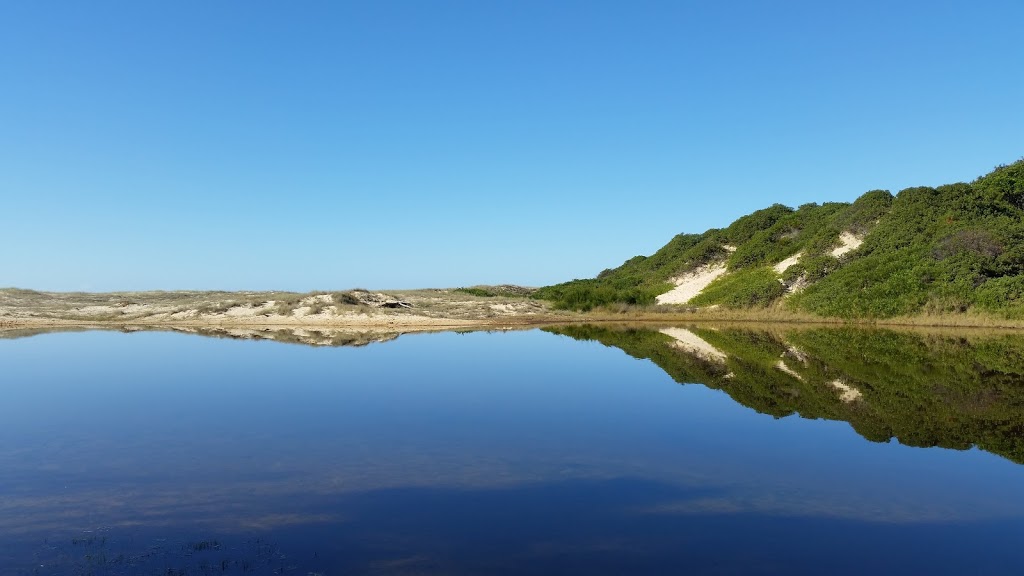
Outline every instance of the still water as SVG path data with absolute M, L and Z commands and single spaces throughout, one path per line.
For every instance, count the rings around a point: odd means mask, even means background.
M 763 330 L 746 327 L 635 328 L 579 326 L 530 331 L 417 334 L 365 345 L 376 336 L 333 333 L 265 333 L 292 343 L 153 332 L 52 333 L 0 340 L 0 575 L 398 574 L 1019 574 L 1024 564 L 1024 335 L 930 334 L 844 329 Z

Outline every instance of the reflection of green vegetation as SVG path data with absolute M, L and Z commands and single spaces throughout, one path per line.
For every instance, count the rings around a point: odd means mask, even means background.
M 858 433 L 870 440 L 882 442 L 895 438 L 907 445 L 965 449 L 974 446 L 1024 464 L 1024 337 L 1015 334 L 973 339 L 856 328 L 825 328 L 791 331 L 784 334 L 756 330 L 692 328 L 691 332 L 729 356 L 723 361 L 712 360 L 675 345 L 675 338 L 652 329 L 572 326 L 546 329 L 551 332 L 616 347 L 637 358 L 650 359 L 680 383 L 698 383 L 724 391 L 737 401 L 758 411 L 780 417 L 796 413 L 803 417 L 848 421 Z M 861 393 L 859 399 L 843 401 L 836 381 Z

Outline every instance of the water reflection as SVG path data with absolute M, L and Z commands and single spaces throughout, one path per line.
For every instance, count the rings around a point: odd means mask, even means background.
M 621 349 L 633 357 L 650 359 L 679 383 L 697 383 L 723 391 L 736 401 L 760 412 L 782 418 L 795 413 L 805 418 L 847 421 L 865 438 L 879 443 L 895 439 L 906 445 L 964 450 L 974 446 L 1024 464 L 1024 336 L 1019 334 L 953 333 L 929 333 L 857 328 L 796 328 L 783 331 L 737 327 L 701 327 L 652 329 L 629 327 L 565 326 L 545 330 L 581 340 L 593 340 Z
M 207 332 L 217 340 L 164 332 L 59 333 L 0 342 L 4 400 L 0 407 L 0 568 L 0 574 L 129 574 L 208 573 L 505 574 L 584 572 L 595 574 L 705 572 L 734 573 L 892 573 L 925 567 L 932 573 L 999 573 L 1020 565 L 1024 502 L 1020 499 L 1021 339 L 1013 335 L 928 334 L 842 329 L 569 326 L 529 332 L 411 335 L 273 330 Z M 277 346 L 268 337 L 312 346 Z
M 158 325 L 152 326 L 132 325 L 118 328 L 102 327 L 79 327 L 12 329 L 0 330 L 0 339 L 15 339 L 57 333 L 99 331 L 118 331 L 126 333 L 141 332 L 169 332 L 238 340 L 267 341 L 314 346 L 326 346 L 333 347 L 350 346 L 355 347 L 392 340 L 400 336 L 403 332 L 388 330 L 314 327 L 273 326 L 190 326 Z

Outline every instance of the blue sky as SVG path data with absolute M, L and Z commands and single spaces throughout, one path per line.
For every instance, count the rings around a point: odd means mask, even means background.
M 7 2 L 0 5 L 0 222 L 5 232 L 0 257 L 0 285 L 52 290 L 413 288 L 495 283 L 538 285 L 592 275 L 637 254 L 650 254 L 679 232 L 700 232 L 767 205 L 852 200 L 867 190 L 967 181 L 1024 155 L 1024 46 L 1019 42 L 1024 2 L 567 2 L 96 2 Z

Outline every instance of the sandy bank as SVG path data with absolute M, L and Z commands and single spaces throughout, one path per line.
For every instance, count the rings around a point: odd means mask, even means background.
M 676 287 L 667 292 L 656 297 L 657 304 L 685 304 L 695 297 L 715 280 L 727 272 L 726 263 L 717 263 L 704 266 L 696 270 L 673 279 Z

